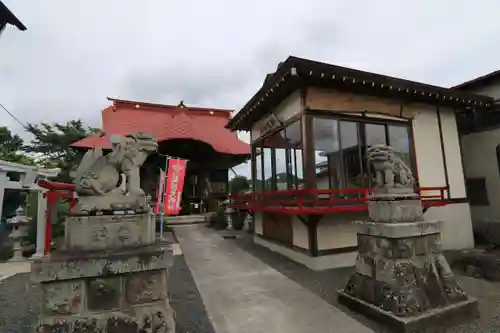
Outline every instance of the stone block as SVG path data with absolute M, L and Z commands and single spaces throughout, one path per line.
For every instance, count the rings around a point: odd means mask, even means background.
M 401 239 L 392 240 L 391 244 L 392 250 L 392 256 L 390 256 L 390 258 L 399 259 L 404 259 L 411 258 L 414 254 L 414 243 L 413 239 L 403 238 Z
M 374 319 L 385 323 L 396 332 L 412 333 L 415 332 L 441 332 L 440 329 L 453 324 L 464 322 L 471 319 L 479 317 L 478 306 L 478 302 L 474 299 L 470 299 L 433 310 L 431 316 L 427 313 L 421 315 L 402 317 L 385 310 L 380 306 L 372 304 L 354 297 L 343 291 L 339 291 L 339 302 L 352 310 L 363 314 Z
M 478 236 L 488 243 L 500 248 L 500 220 L 492 220 L 490 221 L 478 221 L 473 223 L 473 230 L 476 236 Z
M 368 200 L 368 210 L 371 220 L 375 222 L 385 222 L 389 223 L 400 222 L 412 222 L 423 221 L 424 219 L 422 207 L 419 199 L 406 199 L 402 200 Z
M 427 235 L 425 236 L 415 237 L 413 240 L 415 252 L 415 255 L 426 255 L 428 252 L 428 245 L 427 247 L 429 235 Z M 431 235 L 434 236 L 436 235 Z
M 160 271 L 152 271 L 132 274 L 124 278 L 124 285 L 125 297 L 127 304 L 134 305 L 158 301 L 167 298 L 166 270 Z
M 121 286 L 122 282 L 122 276 L 112 277 L 114 276 L 88 280 L 87 279 L 86 292 L 86 297 L 87 309 L 91 311 L 99 311 L 119 308 L 122 304 L 121 300 L 122 290 Z
M 52 283 L 42 284 L 43 300 L 42 306 L 44 314 L 49 315 L 54 315 L 56 316 L 77 314 L 83 310 L 84 292 L 83 281 L 79 280 L 74 281 L 57 281 Z
M 117 249 L 127 247 L 137 247 L 137 246 L 154 244 L 156 238 L 154 221 L 150 220 L 149 213 L 142 214 L 120 215 L 73 216 L 69 216 L 66 220 L 65 239 L 64 248 L 68 250 L 98 250 Z
M 32 280 L 38 282 L 49 282 L 57 280 L 63 280 L 83 278 L 93 278 L 112 275 L 146 271 L 152 270 L 167 269 L 173 264 L 173 252 L 169 244 L 165 243 L 160 243 L 156 245 L 145 246 L 137 249 L 124 249 L 115 251 L 77 252 L 66 252 L 62 251 L 54 252 L 50 258 L 44 258 L 33 261 L 31 272 Z
M 404 238 L 421 236 L 431 234 L 439 234 L 442 226 L 442 221 L 427 221 L 415 222 L 393 223 L 355 221 L 356 224 L 360 233 L 369 235 L 378 236 L 389 238 Z
M 39 326 L 40 331 L 44 333 L 140 333 L 144 332 L 159 333 L 175 333 L 175 325 L 173 317 L 173 312 L 167 301 L 165 301 L 145 306 L 131 307 L 126 310 L 107 311 L 101 312 L 90 312 L 80 316 L 56 317 L 47 317 L 43 318 Z

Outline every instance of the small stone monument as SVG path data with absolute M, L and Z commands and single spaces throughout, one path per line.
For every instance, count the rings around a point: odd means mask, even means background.
M 27 260 L 22 256 L 23 248 L 23 242 L 28 234 L 28 226 L 31 218 L 26 217 L 24 209 L 20 206 L 15 210 L 16 215 L 7 221 L 12 227 L 12 231 L 9 236 L 13 243 L 13 257 L 8 262 L 18 261 L 22 261 Z
M 414 192 L 414 179 L 410 170 L 394 153 L 391 147 L 378 145 L 369 148 L 367 156 L 376 174 L 376 187 L 368 200 L 368 208 L 371 221 L 359 222 L 358 243 L 358 254 L 355 273 L 351 276 L 345 289 L 339 291 L 339 301 L 352 309 L 385 322 L 397 330 L 403 332 L 413 332 L 426 328 L 478 316 L 477 301 L 468 297 L 456 279 L 441 251 L 440 238 L 441 221 L 425 221 L 419 195 Z
M 39 328 L 44 333 L 68 332 L 105 333 L 175 333 L 175 325 L 168 297 L 167 272 L 173 261 L 171 246 L 164 241 L 156 239 L 154 220 L 150 218 L 150 208 L 145 194 L 140 187 L 139 169 L 149 154 L 157 151 L 157 140 L 143 132 L 126 136 L 111 136 L 113 151 L 105 156 L 97 149 L 87 152 L 75 174 L 76 188 L 79 202 L 66 221 L 64 246 L 52 254 L 50 258 L 42 258 L 32 264 L 32 279 L 41 283 L 43 292 L 42 311 Z M 126 178 L 126 184 L 119 182 Z

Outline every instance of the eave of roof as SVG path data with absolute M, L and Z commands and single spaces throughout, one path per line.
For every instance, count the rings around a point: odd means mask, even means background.
M 476 86 L 482 85 L 488 81 L 493 80 L 500 77 L 500 70 L 497 70 L 478 77 L 455 86 L 451 87 L 453 89 L 464 90 L 472 88 Z
M 262 87 L 228 123 L 226 127 L 232 130 L 250 130 L 251 125 L 264 116 L 293 91 L 302 86 L 315 86 L 328 87 L 346 91 L 362 93 L 370 95 L 416 102 L 447 106 L 458 108 L 489 108 L 494 101 L 490 97 L 467 93 L 448 88 L 430 85 L 403 79 L 328 64 L 290 56 L 282 63 L 274 74 L 266 79 Z
M 2 1 L 0 1 L 0 25 L 1 27 L 2 23 L 7 23 L 17 27 L 19 30 L 23 31 L 27 30 L 26 26 L 12 13 Z

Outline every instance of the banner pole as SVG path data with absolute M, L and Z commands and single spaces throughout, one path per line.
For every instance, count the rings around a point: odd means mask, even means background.
M 163 184 L 162 194 L 161 201 L 161 205 L 160 224 L 160 239 L 163 239 L 164 231 L 164 209 L 166 193 L 166 188 L 168 169 L 168 157 L 166 157 L 165 168 L 165 178 Z

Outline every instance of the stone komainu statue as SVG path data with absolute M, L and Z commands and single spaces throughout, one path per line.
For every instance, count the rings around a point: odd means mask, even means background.
M 367 157 L 375 172 L 376 188 L 412 188 L 416 183 L 410 168 L 396 155 L 392 147 L 384 145 L 374 145 L 367 150 Z
M 147 202 L 144 191 L 140 188 L 140 168 L 146 159 L 148 155 L 157 151 L 157 140 L 150 134 L 140 132 L 125 136 L 113 135 L 109 138 L 112 144 L 112 152 L 106 155 L 102 154 L 102 149 L 98 148 L 88 151 L 84 156 L 75 174 L 76 193 L 79 197 L 79 210 L 87 212 L 94 210 L 106 210 L 119 208 L 145 210 L 144 202 Z M 125 175 L 125 190 L 121 186 L 122 174 Z

